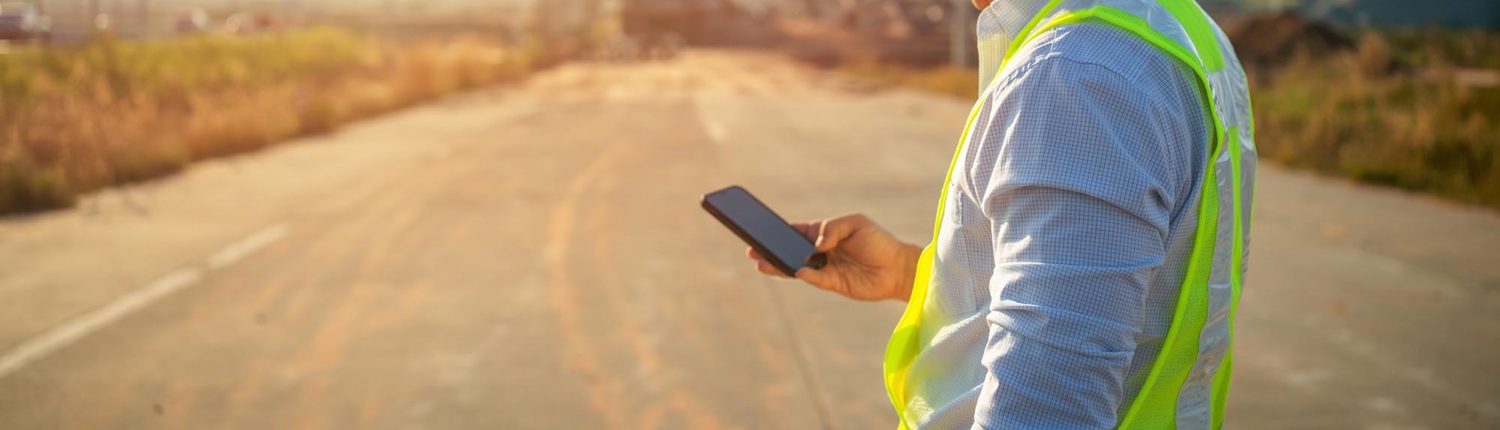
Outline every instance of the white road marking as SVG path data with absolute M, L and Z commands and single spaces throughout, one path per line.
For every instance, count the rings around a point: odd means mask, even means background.
M 279 224 L 260 231 L 248 237 L 225 248 L 209 257 L 207 264 L 209 270 L 217 270 L 234 264 L 242 259 L 279 240 L 287 235 L 288 229 L 285 224 Z
M 704 126 L 712 140 L 719 144 L 727 144 L 727 131 L 723 124 L 715 120 L 707 119 L 703 119 Z
M 98 330 L 119 319 L 136 311 L 157 300 L 198 281 L 202 278 L 202 271 L 197 269 L 179 269 L 161 278 L 142 289 L 133 291 L 97 311 L 79 317 L 23 343 L 0 359 L 0 379 Z
M 728 130 L 722 121 L 718 120 L 721 116 L 709 113 L 709 105 L 716 100 L 710 100 L 710 95 L 703 91 L 699 91 L 691 97 L 696 109 L 697 117 L 700 124 L 708 134 L 711 140 L 718 144 L 723 145 L 728 144 Z
M 1407 412 L 1407 408 L 1398 400 L 1387 397 L 1375 397 L 1367 401 L 1367 405 L 1370 409 L 1381 413 L 1393 415 L 1402 415 Z
M 605 92 L 605 99 L 609 101 L 622 101 L 640 98 L 637 91 L 634 91 L 628 88 L 617 86 L 608 88 Z
M 513 113 L 514 118 L 511 120 L 524 120 L 540 112 L 540 108 L 534 104 L 530 104 Z
M 228 246 L 209 257 L 204 267 L 188 267 L 175 270 L 140 289 L 129 292 L 100 309 L 77 317 L 24 342 L 0 358 L 0 379 L 5 377 L 113 323 L 198 282 L 209 272 L 227 267 L 285 237 L 288 230 L 286 224 L 279 224 L 262 230 Z

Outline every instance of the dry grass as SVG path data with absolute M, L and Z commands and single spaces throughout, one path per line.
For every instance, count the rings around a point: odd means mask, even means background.
M 0 57 L 0 214 L 70 206 L 78 194 L 112 184 L 149 179 L 178 171 L 192 161 L 255 150 L 291 137 L 330 132 L 343 123 L 414 104 L 456 91 L 497 82 L 523 74 L 532 67 L 533 51 L 504 50 L 476 39 L 390 46 L 337 29 L 312 29 L 249 37 L 208 37 L 156 42 L 103 42 L 72 50 L 24 51 Z
M 1283 69 L 1259 74 L 1252 94 L 1257 122 L 1256 137 L 1263 158 L 1295 167 L 1312 169 L 1370 183 L 1429 193 L 1463 202 L 1500 208 L 1500 87 L 1464 85 L 1457 78 L 1458 66 L 1475 67 L 1500 55 L 1494 35 L 1485 38 L 1466 33 L 1414 44 L 1399 35 L 1369 33 L 1361 37 L 1357 51 L 1322 59 L 1297 58 Z M 1427 53 L 1422 58 L 1408 53 L 1414 49 Z M 1463 41 L 1479 42 L 1466 49 Z M 1446 56 L 1431 54 L 1446 51 Z

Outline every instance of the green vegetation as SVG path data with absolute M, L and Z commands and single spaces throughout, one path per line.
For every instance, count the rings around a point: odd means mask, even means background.
M 162 41 L 111 43 L 96 43 L 75 50 L 25 50 L 0 58 L 0 91 L 8 107 L 24 107 L 31 103 L 67 97 L 129 97 L 140 95 L 184 97 L 193 93 L 262 84 L 312 75 L 335 73 L 354 67 L 367 66 L 378 58 L 367 42 L 349 33 L 330 29 L 315 29 L 262 37 L 201 37 Z M 108 88 L 97 88 L 95 84 L 106 84 Z
M 1316 60 L 1300 56 L 1281 69 L 1257 74 L 1252 90 L 1257 123 L 1256 138 L 1262 158 L 1297 168 L 1307 168 L 1371 183 L 1434 194 L 1458 201 L 1500 208 L 1500 87 L 1493 80 L 1495 58 L 1500 58 L 1500 37 L 1478 33 L 1446 33 L 1430 31 L 1363 35 L 1355 51 Z
M 1354 50 L 1316 58 L 1301 54 L 1276 69 L 1252 70 L 1252 96 L 1257 123 L 1256 138 L 1262 160 L 1385 186 L 1432 194 L 1460 202 L 1500 208 L 1500 81 L 1500 34 L 1435 30 L 1409 30 L 1362 34 Z M 912 86 L 972 99 L 976 92 L 974 72 L 948 69 L 911 69 L 897 65 L 845 65 L 843 70 L 884 84 Z
M 338 29 L 318 28 L 244 37 L 207 36 L 166 41 L 134 42 L 101 41 L 74 49 L 17 51 L 0 57 L 0 214 L 69 206 L 78 194 L 112 184 L 148 179 L 178 171 L 192 161 L 254 150 L 291 137 L 328 132 L 345 123 L 450 93 L 515 77 L 531 69 L 534 53 L 503 49 L 475 39 L 406 45 L 389 45 Z

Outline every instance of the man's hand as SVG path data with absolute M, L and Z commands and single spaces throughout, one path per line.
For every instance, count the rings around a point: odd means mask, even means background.
M 917 262 L 922 248 L 901 241 L 862 214 L 854 214 L 826 220 L 806 223 L 792 223 L 793 227 L 816 244 L 816 250 L 828 254 L 828 263 L 823 269 L 817 270 L 805 267 L 796 272 L 796 277 L 819 288 L 861 301 L 909 300 Z M 785 277 L 782 273 L 752 249 L 748 249 L 746 254 L 757 262 L 757 270 L 768 275 Z

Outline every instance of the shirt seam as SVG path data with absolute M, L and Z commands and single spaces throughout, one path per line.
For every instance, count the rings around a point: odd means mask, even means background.
M 1118 77 L 1130 94 L 1146 101 L 1152 109 L 1151 115 L 1146 115 L 1152 123 L 1151 132 L 1157 146 L 1169 150 L 1162 125 L 1157 115 L 1162 110 L 1157 103 L 1151 100 L 1144 91 L 1119 72 L 1110 67 L 1098 63 L 1076 61 L 1066 56 L 1054 55 L 1046 55 L 1044 59 L 1027 64 L 1028 71 L 1042 64 L 1047 60 L 1063 61 L 1080 66 L 1090 66 L 1106 71 L 1111 75 Z M 1157 230 L 1161 240 L 1165 241 L 1170 237 L 1171 223 L 1156 229 L 1156 224 L 1146 217 L 1127 207 L 1122 206 L 1108 199 L 1099 199 L 1107 204 L 1131 215 Z M 1126 155 L 1125 159 L 1136 172 L 1150 179 L 1159 186 L 1165 184 L 1148 168 L 1140 164 L 1136 157 Z M 992 196 L 986 191 L 982 197 L 976 196 L 975 200 L 980 209 L 992 224 L 996 221 L 990 213 L 988 201 Z M 1176 206 L 1180 205 L 1179 196 L 1175 195 L 1175 191 L 1168 191 L 1173 193 L 1171 200 L 1172 206 L 1161 209 L 1175 216 Z M 972 183 L 974 179 L 967 168 L 963 178 L 968 188 L 973 188 Z M 1033 184 L 1030 186 L 1038 186 L 1048 188 L 1059 188 L 1052 186 Z M 1087 195 L 1086 190 L 1073 190 Z M 1025 75 L 1018 70 L 1017 75 Z M 992 98 L 989 103 L 997 103 Z M 1006 88 L 1015 88 L 1013 85 Z M 1131 151 L 1125 151 L 1127 155 Z
M 1106 71 L 1120 79 L 1134 96 L 1139 96 L 1150 108 L 1151 131 L 1156 145 L 1171 159 L 1176 159 L 1184 155 L 1176 148 L 1167 142 L 1166 131 L 1162 116 L 1170 116 L 1170 111 L 1141 87 L 1147 85 L 1143 76 L 1147 68 L 1144 62 L 1128 73 L 1115 64 L 1102 62 L 1087 58 L 1080 58 L 1067 51 L 1058 51 L 1055 38 L 1046 42 L 1046 52 L 1039 51 L 1043 46 L 1029 47 L 1035 51 L 1013 71 L 1002 77 L 994 90 L 990 92 L 988 103 L 994 103 L 997 96 L 1005 90 L 1015 88 L 1016 81 L 1034 69 L 1050 61 L 1063 61 L 1082 66 L 1093 66 Z M 1161 187 L 1171 193 L 1171 206 L 1166 208 L 1170 221 L 1166 232 L 1162 232 L 1163 239 L 1169 238 L 1171 226 L 1175 224 L 1187 204 L 1176 188 Z M 1034 40 L 1046 35 L 1071 31 L 1085 25 L 1107 28 L 1129 38 L 1128 32 L 1109 23 L 1084 22 L 1059 26 L 1037 34 Z M 1175 70 L 1171 73 L 1183 73 L 1181 67 L 1188 67 L 1182 61 L 1163 52 L 1156 46 L 1147 44 L 1146 48 L 1160 59 L 1166 60 Z M 1198 101 L 1196 109 L 1202 111 L 1204 107 L 1203 95 L 1195 92 L 1191 97 Z M 1150 172 L 1132 157 L 1129 163 L 1141 170 Z M 965 176 L 965 188 L 972 188 L 972 178 Z M 1177 185 L 1190 178 L 1176 177 L 1172 184 Z M 1205 130 L 1211 134 L 1215 126 L 1205 122 Z M 984 208 L 983 200 L 976 198 L 978 204 Z M 1029 48 L 1023 45 L 1021 52 Z

